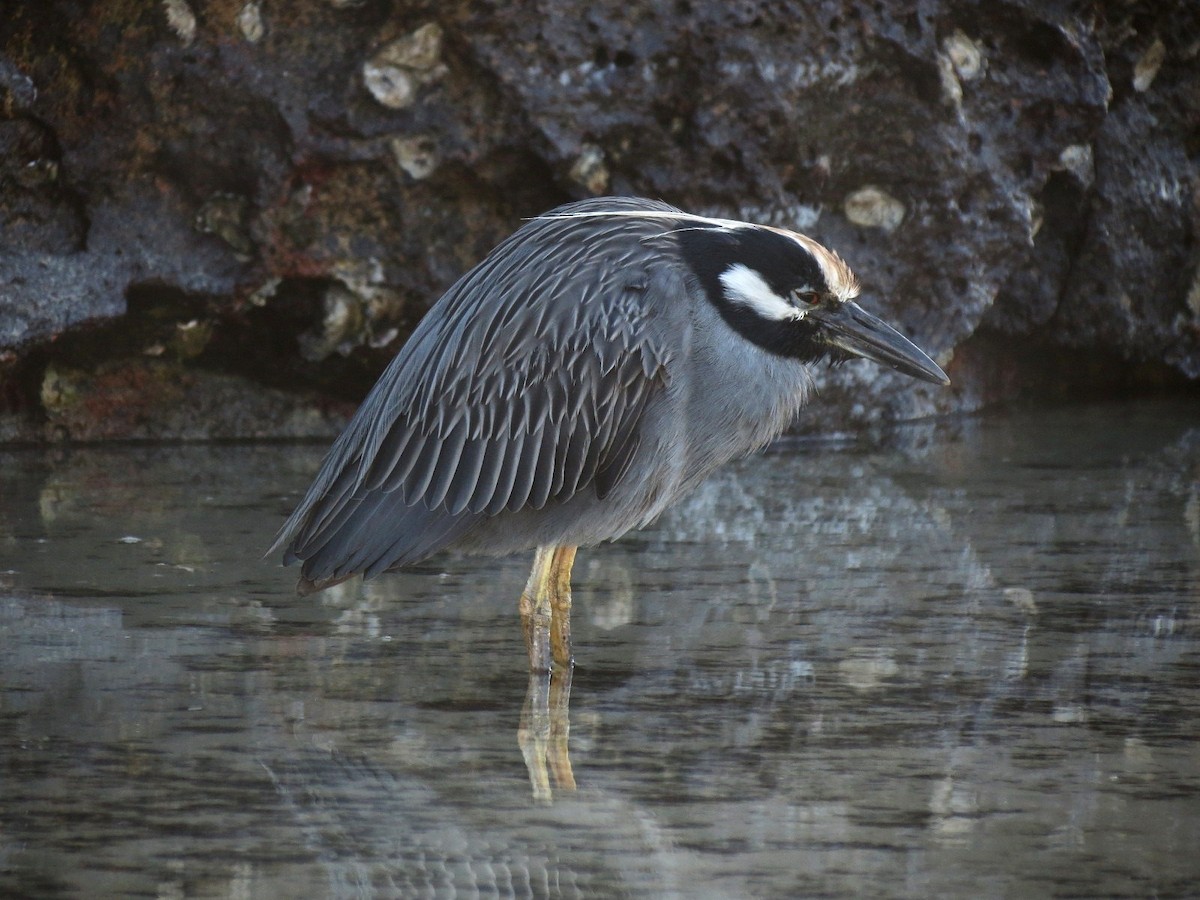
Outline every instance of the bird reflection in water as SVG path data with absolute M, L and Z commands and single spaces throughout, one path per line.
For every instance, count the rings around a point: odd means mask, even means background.
M 569 754 L 569 709 L 572 675 L 573 670 L 569 667 L 552 673 L 531 673 L 518 730 L 518 742 L 529 774 L 534 801 L 548 803 L 552 801 L 554 790 L 575 791 L 576 784 Z

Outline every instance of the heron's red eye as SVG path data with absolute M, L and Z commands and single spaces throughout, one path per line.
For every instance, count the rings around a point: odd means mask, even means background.
M 806 289 L 797 289 L 792 291 L 792 297 L 797 303 L 809 306 L 816 305 L 820 299 L 819 293 L 815 291 Z

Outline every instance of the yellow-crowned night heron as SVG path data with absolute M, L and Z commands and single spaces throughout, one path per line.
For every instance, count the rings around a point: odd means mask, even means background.
M 778 228 L 690 215 L 661 202 L 630 198 L 600 198 L 569 204 L 528 222 L 450 288 L 428 312 L 333 446 L 309 491 L 281 530 L 271 551 L 285 547 L 284 564 L 301 561 L 300 592 L 319 590 L 360 573 L 369 577 L 416 562 L 446 547 L 493 554 L 536 548 L 533 570 L 519 603 L 532 671 L 570 665 L 570 574 L 577 547 L 611 539 L 647 523 L 724 463 L 760 447 L 779 435 L 807 401 L 812 363 L 865 357 L 931 383 L 949 384 L 946 374 L 919 348 L 854 302 L 860 287 L 842 259 L 806 236 Z

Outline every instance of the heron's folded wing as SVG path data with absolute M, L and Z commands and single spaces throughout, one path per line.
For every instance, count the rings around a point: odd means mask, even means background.
M 454 286 L 424 319 L 335 444 L 306 496 L 278 535 L 274 548 L 287 547 L 285 561 L 304 560 L 303 576 L 315 582 L 357 571 L 372 573 L 423 558 L 450 544 L 482 519 L 505 510 L 538 509 L 588 488 L 605 497 L 620 480 L 637 450 L 645 406 L 667 385 L 670 357 L 667 340 L 655 328 L 654 274 L 632 256 L 641 246 L 637 239 L 572 241 L 563 222 L 553 221 L 518 241 L 530 223 Z

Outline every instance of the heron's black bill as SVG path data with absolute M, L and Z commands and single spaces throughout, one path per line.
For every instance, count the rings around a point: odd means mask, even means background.
M 820 320 L 823 339 L 844 352 L 874 361 L 916 378 L 937 384 L 948 385 L 951 381 L 941 368 L 924 352 L 891 326 L 864 310 L 854 302 L 844 302 L 809 313 Z

